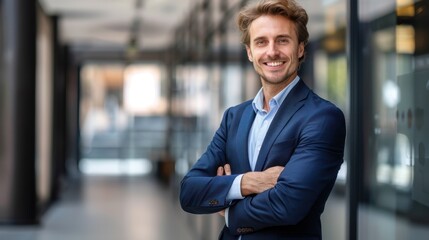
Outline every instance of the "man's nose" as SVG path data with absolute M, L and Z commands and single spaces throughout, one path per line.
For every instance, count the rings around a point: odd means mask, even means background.
M 274 43 L 276 42 L 273 42 L 269 44 L 268 47 L 267 51 L 267 55 L 271 57 L 275 57 L 279 55 L 279 53 L 278 46 Z

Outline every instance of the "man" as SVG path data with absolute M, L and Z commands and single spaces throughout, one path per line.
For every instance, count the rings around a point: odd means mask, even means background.
M 343 114 L 337 107 L 313 93 L 298 76 L 297 71 L 304 58 L 308 35 L 306 26 L 308 19 L 306 12 L 292 0 L 265 0 L 240 12 L 238 22 L 248 57 L 260 77 L 262 88 L 252 101 L 248 101 L 226 110 L 220 126 L 206 151 L 183 179 L 181 185 L 180 199 L 182 207 L 185 211 L 198 214 L 219 213 L 225 216 L 226 224 L 218 239 L 322 239 L 320 216 L 336 179 L 339 168 L 343 161 L 345 134 L 345 123 Z

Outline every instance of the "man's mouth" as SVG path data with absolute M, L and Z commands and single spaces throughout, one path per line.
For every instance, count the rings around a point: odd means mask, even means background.
M 270 67 L 276 67 L 284 64 L 286 62 L 281 61 L 278 61 L 274 62 L 267 62 L 264 64 Z

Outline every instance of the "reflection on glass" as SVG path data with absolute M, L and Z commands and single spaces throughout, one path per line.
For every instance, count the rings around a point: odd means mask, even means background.
M 383 90 L 383 100 L 386 105 L 391 108 L 396 107 L 400 100 L 400 92 L 398 86 L 394 82 L 389 80 L 384 83 Z
M 415 51 L 415 38 L 414 27 L 410 25 L 400 25 L 396 26 L 396 49 L 397 53 L 408 54 L 413 54 Z
M 365 148 L 368 153 L 363 160 L 362 178 L 360 180 L 362 187 L 361 203 L 359 207 L 359 239 L 369 240 L 374 239 L 426 239 L 429 233 L 429 183 L 428 155 L 427 151 L 429 131 L 429 92 L 426 87 L 429 74 L 429 64 L 425 64 L 429 54 L 426 37 L 429 33 L 427 26 L 429 19 L 429 0 L 395 0 L 381 1 L 371 0 L 359 0 L 366 3 L 360 5 L 361 19 L 364 35 L 362 39 L 369 39 L 363 43 L 364 54 L 360 64 L 366 77 L 362 81 L 370 94 L 364 102 L 365 138 L 368 144 Z M 384 8 L 379 7 L 383 3 Z
M 429 105 L 428 107 L 429 99 L 429 90 L 426 88 L 429 70 L 421 71 L 413 75 L 414 79 L 414 106 L 413 113 L 414 117 L 412 126 L 415 132 L 413 141 L 415 157 L 414 166 L 414 172 L 415 176 L 413 188 L 413 198 L 420 203 L 426 205 L 429 209 L 429 154 L 428 150 L 429 142 Z

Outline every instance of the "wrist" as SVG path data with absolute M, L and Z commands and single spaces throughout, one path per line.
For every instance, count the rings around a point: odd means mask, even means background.
M 243 175 L 240 186 L 241 190 L 241 193 L 244 197 L 255 193 L 252 186 L 254 172 L 248 172 Z

